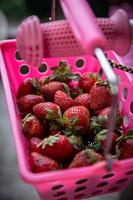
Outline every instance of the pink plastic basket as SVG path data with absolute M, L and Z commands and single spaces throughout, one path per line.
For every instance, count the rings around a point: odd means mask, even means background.
M 54 66 L 58 64 L 60 60 L 66 60 L 73 68 L 73 72 L 78 73 L 82 73 L 88 71 L 99 71 L 99 66 L 98 62 L 95 57 L 90 56 L 86 56 L 63 58 L 43 59 L 43 66 L 39 69 L 35 67 L 28 66 L 23 60 L 17 60 L 16 43 L 15 39 L 10 41 L 3 41 L 0 46 L 0 67 L 3 84 L 4 89 L 9 113 L 12 127 L 18 161 L 18 165 L 20 173 L 23 179 L 30 184 L 34 185 L 39 194 L 41 199 L 49 200 L 53 199 L 58 200 L 64 200 L 71 199 L 69 200 L 87 198 L 93 196 L 100 195 L 121 190 L 128 185 L 129 182 L 133 180 L 133 159 L 131 159 L 120 161 L 113 161 L 113 168 L 110 172 L 106 170 L 106 162 L 100 162 L 90 167 L 76 168 L 78 169 L 61 170 L 52 172 L 36 173 L 32 173 L 28 161 L 28 156 L 26 142 L 21 129 L 19 112 L 18 112 L 16 104 L 16 93 L 19 86 L 22 81 L 26 78 L 35 76 L 39 78 L 49 75 L 51 72 L 50 67 Z M 133 106 L 132 91 L 133 79 L 132 75 L 116 69 L 115 71 L 118 76 L 120 80 L 119 93 L 118 104 L 121 112 L 123 116 L 124 121 L 123 125 L 125 130 L 126 130 L 132 127 L 133 129 Z M 117 55 L 111 51 L 107 53 L 107 57 L 116 61 L 121 62 Z

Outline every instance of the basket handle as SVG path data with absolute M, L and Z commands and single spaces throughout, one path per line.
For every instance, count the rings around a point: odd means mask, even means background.
M 56 9 L 56 1 L 54 0 L 52 0 L 51 14 L 51 17 L 48 19 L 51 21 L 55 21 L 56 17 L 55 11 Z

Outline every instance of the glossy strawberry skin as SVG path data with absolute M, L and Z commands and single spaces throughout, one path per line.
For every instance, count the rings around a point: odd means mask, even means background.
M 48 116 L 47 116 L 50 111 L 51 115 L 50 113 L 51 117 L 51 119 L 53 119 L 60 115 L 61 112 L 59 106 L 57 104 L 50 102 L 42 102 L 44 103 L 40 103 L 34 106 L 33 109 L 34 114 L 39 118 L 43 120 L 46 118 L 48 118 Z
M 29 152 L 36 152 L 41 154 L 42 149 L 39 145 L 42 141 L 42 140 L 36 137 L 34 137 L 30 139 L 29 142 Z
M 88 93 L 84 93 L 82 94 L 81 94 L 75 98 L 75 105 L 84 106 L 89 109 L 90 107 L 90 95 Z
M 40 154 L 36 152 L 33 152 L 30 154 L 29 161 L 31 168 L 31 170 L 36 173 L 44 172 L 49 171 L 54 171 L 59 169 L 59 167 L 58 163 L 54 160 L 50 158 Z
M 72 98 L 76 98 L 78 96 L 83 93 L 82 89 L 80 88 L 76 85 L 71 85 L 70 88 L 70 93 Z
M 124 159 L 133 158 L 133 137 L 131 138 L 125 139 L 121 142 L 120 147 L 120 159 Z
M 55 94 L 54 99 L 54 103 L 55 103 L 60 106 L 60 107 L 63 112 L 69 108 L 73 106 L 74 106 L 75 103 L 73 99 L 67 94 L 61 91 L 57 91 Z
M 57 81 L 54 81 L 50 82 L 46 84 L 41 87 L 41 93 L 43 94 L 47 101 L 53 101 L 54 97 L 56 91 L 61 90 L 59 91 L 64 91 L 64 89 L 62 83 Z
M 43 140 L 42 149 L 42 154 L 51 158 L 59 162 L 63 162 L 64 161 L 71 156 L 72 152 L 73 152 L 73 148 L 72 144 L 71 144 L 66 136 L 59 134 L 54 135 L 56 136 L 50 136 L 46 138 Z M 44 144 L 44 149 L 43 147 Z
M 27 95 L 26 95 L 20 98 L 17 103 L 18 103 L 18 107 L 21 113 L 25 114 L 32 113 L 33 111 L 32 109 L 34 108 L 32 107 L 39 103 L 44 102 L 44 98 L 41 96 L 39 95 L 29 94 Z
M 113 107 L 107 107 L 103 109 L 99 112 L 98 116 L 98 120 L 102 127 L 103 127 L 107 128 L 109 124 L 109 118 L 112 108 Z M 122 124 L 122 117 L 119 110 L 117 108 L 116 113 L 116 127 L 120 127 Z
M 98 161 L 102 161 L 103 159 L 103 158 L 100 154 L 95 152 L 94 150 L 90 149 L 85 149 L 87 150 L 83 150 L 75 155 L 74 159 L 73 159 L 68 168 L 74 168 L 88 166 L 92 165 L 98 162 Z
M 29 138 L 33 137 L 44 138 L 46 134 L 46 122 L 43 122 L 43 123 L 39 121 L 39 119 L 35 116 L 31 114 L 29 114 L 23 119 L 22 124 L 22 126 L 26 136 Z
M 96 135 L 94 139 L 94 144 L 97 144 L 98 146 L 98 148 L 96 148 L 97 152 L 103 153 L 103 151 L 106 147 L 107 137 L 108 130 L 106 129 L 104 129 Z M 112 140 L 111 153 L 114 154 L 115 154 L 115 150 L 116 152 L 115 148 L 117 143 L 117 140 L 118 136 L 116 132 L 113 132 Z M 105 131 L 104 132 L 104 133 L 101 132 Z
M 88 130 L 90 123 L 90 115 L 89 111 L 86 107 L 82 106 L 74 106 L 68 109 L 64 112 L 63 117 L 67 119 L 70 122 L 73 118 L 77 118 L 77 119 L 76 123 L 72 126 L 74 127 L 79 126 L 77 127 L 81 127 L 80 132 L 81 134 Z
M 81 75 L 79 79 L 78 86 L 83 89 L 83 92 L 88 93 L 89 93 L 92 86 L 93 86 L 97 79 L 98 74 L 97 73 L 95 77 L 95 74 L 91 73 L 85 73 Z
M 34 90 L 32 84 L 32 79 L 27 79 L 23 81 L 20 85 L 17 91 L 17 96 L 16 94 L 17 99 L 22 98 L 20 97 L 24 96 L 28 94 L 33 94 L 34 92 Z
M 100 110 L 106 107 L 111 106 L 112 100 L 112 96 L 109 92 L 105 86 L 101 86 L 100 84 L 95 83 L 92 87 L 90 91 L 90 106 L 92 110 L 97 111 L 95 110 Z

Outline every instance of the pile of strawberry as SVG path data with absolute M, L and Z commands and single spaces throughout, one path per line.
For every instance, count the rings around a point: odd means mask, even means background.
M 109 120 L 109 116 L 111 109 L 112 97 L 109 84 L 106 80 L 102 80 L 98 73 L 85 73 L 79 76 L 72 74 L 71 69 L 66 63 L 61 61 L 58 66 L 52 68 L 53 72 L 51 76 L 38 80 L 37 78 L 27 79 L 24 80 L 19 87 L 17 93 L 17 105 L 22 117 L 22 129 L 26 139 L 28 141 L 29 163 L 33 172 L 39 172 L 50 171 L 60 169 L 72 168 L 92 165 L 93 164 L 104 159 L 104 149 L 106 142 L 107 131 Z M 124 136 L 122 128 L 122 117 L 119 111 L 117 109 L 116 116 L 116 128 L 113 134 L 112 148 L 111 151 L 113 155 L 117 155 L 118 158 L 123 159 L 133 157 L 133 135 L 131 130 L 129 131 L 129 135 Z

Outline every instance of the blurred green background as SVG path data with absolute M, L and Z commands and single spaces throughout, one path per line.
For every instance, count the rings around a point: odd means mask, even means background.
M 22 0 L 0 0 L 0 8 L 5 14 L 8 18 L 8 19 L 13 20 L 20 20 L 18 19 L 23 18 L 23 16 L 27 15 L 26 1 Z

